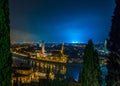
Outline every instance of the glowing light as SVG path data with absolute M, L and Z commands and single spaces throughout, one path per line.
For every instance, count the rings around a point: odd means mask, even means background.
M 78 41 L 72 41 L 72 43 L 78 43 Z

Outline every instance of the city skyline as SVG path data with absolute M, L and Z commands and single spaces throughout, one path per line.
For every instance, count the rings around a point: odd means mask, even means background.
M 35 0 L 37 1 L 29 0 L 10 0 L 10 19 L 11 37 L 11 41 L 36 41 L 43 40 L 46 42 L 86 42 L 90 39 L 91 39 L 95 42 L 104 42 L 104 41 L 108 36 L 111 26 L 111 22 L 113 14 L 113 11 L 115 7 L 115 1 L 113 0 L 87 0 L 43 0 Z

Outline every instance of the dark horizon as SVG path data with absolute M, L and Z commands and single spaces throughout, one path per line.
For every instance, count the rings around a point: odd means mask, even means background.
M 95 42 L 102 42 L 107 38 L 111 28 L 111 22 L 113 14 L 113 11 L 115 7 L 115 0 L 89 0 L 43 0 L 39 0 L 33 1 L 35 0 L 9 0 L 10 2 L 10 19 L 11 37 L 11 41 L 38 41 L 43 40 L 46 42 L 86 42 L 90 39 L 91 39 Z

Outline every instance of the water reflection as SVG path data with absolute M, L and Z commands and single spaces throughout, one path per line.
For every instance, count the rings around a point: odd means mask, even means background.
M 66 77 L 67 70 L 66 65 L 59 64 L 55 64 L 44 62 L 38 62 L 28 61 L 14 57 L 13 58 L 13 66 L 12 64 L 13 68 L 12 76 L 12 80 L 11 83 L 12 81 L 12 86 L 15 86 L 17 83 L 17 85 L 21 84 L 34 82 L 38 82 L 42 79 L 46 79 L 48 78 L 52 80 L 54 80 L 56 78 L 56 74 L 60 73 L 59 74 L 60 78 L 62 79 Z
M 11 83 L 12 81 L 12 86 L 20 86 L 20 84 L 22 84 L 34 82 L 38 83 L 43 79 L 47 80 L 46 79 L 48 78 L 52 80 L 53 80 L 59 76 L 60 81 L 62 79 L 66 79 L 68 77 L 73 79 L 77 81 L 78 81 L 80 71 L 82 68 L 82 63 L 80 64 L 72 64 L 68 65 L 58 64 L 43 62 L 37 62 L 29 61 L 21 59 L 14 57 L 13 58 L 13 66 L 12 64 L 13 68 L 12 79 Z M 101 76 L 102 78 L 101 77 L 102 81 L 102 86 L 106 86 L 105 77 L 107 74 L 107 70 L 106 65 L 103 65 L 99 68 L 101 68 L 101 72 L 102 72 Z

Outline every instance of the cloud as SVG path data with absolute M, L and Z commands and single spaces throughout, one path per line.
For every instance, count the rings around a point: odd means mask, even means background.
M 10 33 L 10 37 L 11 41 L 17 42 L 24 41 L 34 41 L 35 38 L 36 40 L 37 36 L 37 35 L 26 32 L 18 30 L 11 29 Z

